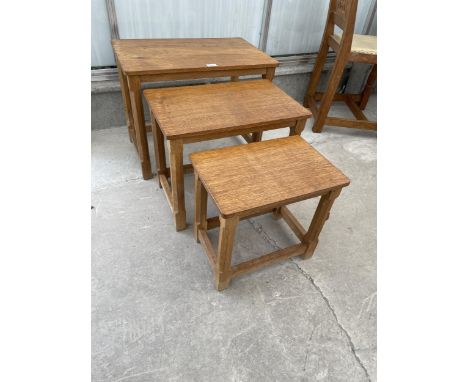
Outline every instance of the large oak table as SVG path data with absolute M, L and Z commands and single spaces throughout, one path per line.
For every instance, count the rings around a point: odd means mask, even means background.
M 130 139 L 136 146 L 140 160 L 143 178 L 148 179 L 152 178 L 151 166 L 146 133 L 147 129 L 145 122 L 141 91 L 141 87 L 143 83 L 173 80 L 180 80 L 219 77 L 229 77 L 236 82 L 240 76 L 251 75 L 259 75 L 272 81 L 278 62 L 241 38 L 206 38 L 204 39 L 127 39 L 113 40 L 112 44 L 116 58 Z

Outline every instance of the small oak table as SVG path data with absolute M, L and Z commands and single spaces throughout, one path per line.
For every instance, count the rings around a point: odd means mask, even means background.
M 143 106 L 141 94 L 141 85 L 146 82 L 150 82 L 218 77 L 229 77 L 236 82 L 240 76 L 251 75 L 260 75 L 272 81 L 278 62 L 241 38 L 204 38 L 202 39 L 128 39 L 112 40 L 119 76 L 130 140 L 135 144 L 139 155 L 143 178 L 149 180 L 152 176 L 147 140 Z
M 339 196 L 341 189 L 350 183 L 349 179 L 299 136 L 282 138 L 190 154 L 195 173 L 195 216 L 194 231 L 197 241 L 202 244 L 213 270 L 216 286 L 218 290 L 227 288 L 232 278 L 271 263 L 291 257 L 301 255 L 305 258 L 311 257 L 318 243 L 318 237 L 326 220 L 335 199 Z M 239 220 L 272 212 L 276 218 L 282 217 L 298 238 L 300 243 L 262 256 L 255 259 L 231 266 L 231 258 L 236 228 Z M 304 229 L 286 205 L 318 196 L 322 196 L 308 229 Z M 207 194 L 211 196 L 219 211 L 219 217 L 207 218 Z M 219 226 L 218 250 L 215 252 L 206 231 Z
M 248 134 L 252 134 L 254 141 L 259 141 L 263 131 L 286 127 L 290 127 L 290 135 L 300 135 L 311 112 L 293 99 L 270 81 L 266 80 L 248 80 L 244 81 L 157 89 L 145 89 L 144 95 L 150 107 L 159 186 L 163 188 L 172 209 L 177 231 L 186 228 L 186 216 L 184 194 L 184 173 L 193 170 L 190 165 L 183 166 L 183 144 L 240 135 L 246 136 L 250 140 Z M 164 137 L 168 140 L 170 155 L 170 169 L 166 164 Z

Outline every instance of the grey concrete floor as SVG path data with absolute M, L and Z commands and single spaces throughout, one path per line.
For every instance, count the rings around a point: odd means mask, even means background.
M 200 245 L 195 242 L 192 233 L 193 207 L 193 176 L 186 176 L 186 200 L 189 226 L 183 233 L 175 231 L 169 206 L 155 180 L 142 181 L 136 154 L 124 127 L 92 131 L 92 381 L 367 381 L 376 378 L 376 133 L 349 129 L 325 127 L 323 134 L 312 134 L 309 120 L 303 136 L 351 179 L 351 185 L 342 191 L 323 230 L 314 256 L 308 260 L 295 258 L 233 280 L 227 290 L 218 293 L 214 288 L 210 266 Z M 269 215 L 243 221 L 237 231 L 233 262 L 257 256 L 297 242 L 284 221 L 273 221 Z M 305 227 L 310 222 L 317 200 L 292 204 L 291 209 Z M 242 141 L 238 137 L 190 145 L 186 151 L 237 144 Z M 376 99 L 373 95 L 366 112 L 370 118 L 376 118 Z M 346 107 L 338 104 L 333 110 L 333 115 L 349 115 Z M 287 135 L 286 129 L 265 134 L 266 139 Z M 214 206 L 209 204 L 210 215 L 217 213 Z

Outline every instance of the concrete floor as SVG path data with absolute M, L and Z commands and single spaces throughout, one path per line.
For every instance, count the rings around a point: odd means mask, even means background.
M 186 176 L 186 199 L 189 227 L 183 233 L 175 231 L 169 206 L 154 180 L 142 181 L 136 154 L 124 127 L 92 131 L 92 381 L 361 381 L 376 381 L 376 133 L 342 128 L 325 128 L 323 134 L 312 134 L 309 121 L 302 136 L 351 178 L 351 185 L 345 188 L 333 207 L 331 215 L 323 230 L 314 256 L 309 261 L 295 258 L 233 280 L 227 290 L 218 293 L 214 288 L 210 267 L 201 247 L 194 241 L 192 233 L 193 207 L 193 176 Z M 297 242 L 285 223 L 264 216 L 241 222 L 237 232 L 234 263 Z M 305 227 L 309 225 L 317 200 L 292 204 L 291 209 Z M 238 144 L 240 139 L 231 138 L 194 145 L 185 151 Z M 370 118 L 376 118 L 376 99 L 373 95 L 366 112 Z M 333 115 L 349 115 L 345 107 L 340 105 L 333 110 Z M 288 134 L 284 130 L 266 134 L 267 139 Z M 210 205 L 210 215 L 217 211 Z

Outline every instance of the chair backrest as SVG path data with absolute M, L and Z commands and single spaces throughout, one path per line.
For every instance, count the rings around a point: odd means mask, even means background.
M 358 0 L 330 0 L 329 10 L 328 14 L 326 30 L 329 35 L 328 37 L 334 33 L 334 27 L 335 25 L 342 29 L 343 33 L 341 42 L 343 43 L 348 39 L 352 41 L 352 36 L 354 33 L 354 29 L 356 17 L 357 10 Z

